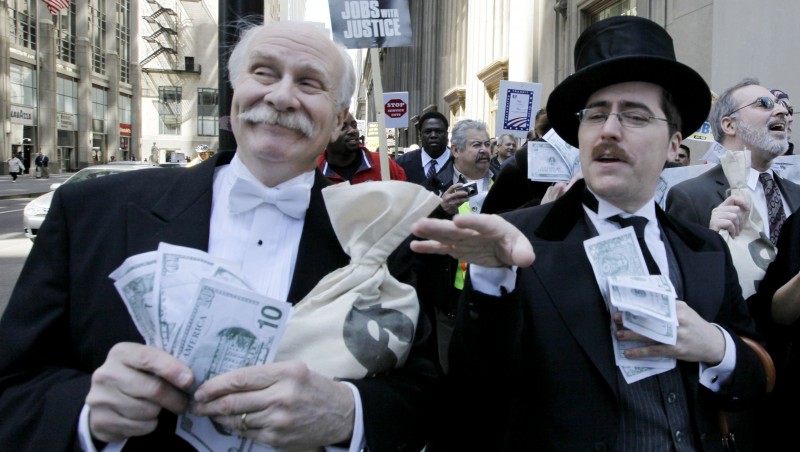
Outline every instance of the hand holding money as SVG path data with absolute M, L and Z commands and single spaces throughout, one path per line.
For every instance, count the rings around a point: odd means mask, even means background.
M 725 351 L 725 338 L 719 328 L 706 321 L 682 300 L 676 300 L 676 307 L 678 322 L 680 326 L 677 330 L 677 341 L 675 345 L 658 343 L 628 329 L 619 328 L 616 334 L 618 341 L 633 341 L 648 342 L 652 344 L 644 347 L 630 348 L 625 351 L 626 357 L 633 359 L 660 357 L 667 357 L 689 362 L 702 362 L 710 366 L 715 366 L 722 361 Z M 617 312 L 614 318 L 615 322 L 621 327 L 623 320 L 623 312 Z
M 313 447 L 320 444 L 337 444 L 349 441 L 352 435 L 355 405 L 352 391 L 344 384 L 312 371 L 303 363 L 296 360 L 239 369 L 215 377 L 202 384 L 194 396 L 198 403 L 191 409 L 194 415 L 211 417 L 216 423 L 236 431 L 238 435 L 275 447 L 292 450 Z
M 178 359 L 161 350 L 145 345 L 130 343 L 119 343 L 111 349 L 104 364 L 94 372 L 86 403 L 90 407 L 89 426 L 93 437 L 104 442 L 116 442 L 130 437 L 148 434 L 156 428 L 158 415 L 163 408 L 177 414 L 185 412 L 188 404 L 188 397 L 184 391 L 192 384 L 193 378 L 191 370 Z

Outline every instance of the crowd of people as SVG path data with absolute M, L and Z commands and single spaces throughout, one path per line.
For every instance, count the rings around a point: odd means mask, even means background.
M 238 149 L 203 155 L 188 171 L 146 170 L 59 188 L 0 322 L 0 450 L 193 450 L 178 432 L 187 428 L 187 414 L 211 419 L 220 442 L 238 438 L 282 450 L 400 451 L 499 450 L 770 450 L 792 442 L 800 363 L 796 350 L 800 309 L 800 185 L 780 176 L 771 166 L 777 157 L 789 154 L 793 109 L 786 93 L 746 77 L 712 101 L 710 88 L 698 73 L 676 59 L 670 35 L 649 19 L 622 15 L 598 21 L 584 31 L 575 44 L 575 72 L 554 88 L 524 143 L 509 134 L 492 139 L 486 122 L 464 118 L 451 126 L 446 115 L 430 110 L 418 118 L 420 147 L 388 161 L 391 182 L 382 182 L 380 155 L 364 147 L 349 105 L 356 85 L 349 53 L 310 23 L 281 22 L 247 27 L 230 55 L 228 69 L 233 90 L 230 118 Z M 343 268 L 374 265 L 417 297 L 415 319 L 378 303 L 353 308 L 340 330 L 345 348 L 331 348 L 313 328 L 299 332 L 307 348 L 321 350 L 314 359 L 288 352 L 274 362 L 197 376 L 181 358 L 146 342 L 109 276 L 122 265 L 154 252 L 164 243 L 200 250 L 241 270 L 262 295 L 304 310 Z M 663 344 L 630 327 L 628 316 L 609 307 L 608 267 L 624 276 L 658 275 L 674 296 L 672 342 Z M 364 209 L 385 201 L 375 184 L 389 184 L 436 206 L 413 223 L 392 225 L 397 243 L 381 262 L 361 262 L 353 253 L 382 246 L 381 237 L 366 232 L 354 242 L 343 231 L 374 220 Z M 709 119 L 716 142 L 729 151 L 719 165 L 670 188 L 664 210 L 655 201 L 662 170 L 692 164 L 691 150 L 684 141 Z M 576 150 L 581 169 L 570 179 L 555 183 L 530 180 L 528 142 L 542 142 L 550 131 Z M 639 274 L 620 236 L 628 226 L 647 267 Z M 369 288 L 354 269 L 342 299 Z M 370 363 L 361 374 L 342 364 L 351 354 Z M 328 324 L 326 305 L 304 315 Z M 588 245 L 606 239 L 604 252 L 590 256 Z M 335 201 L 349 184 L 355 190 L 349 203 Z M 737 176 L 727 161 L 746 161 Z M 243 354 L 260 354 L 240 341 Z

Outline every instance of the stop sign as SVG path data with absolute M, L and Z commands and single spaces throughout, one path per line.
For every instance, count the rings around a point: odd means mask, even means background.
M 387 116 L 391 118 L 400 118 L 407 113 L 407 105 L 404 100 L 395 98 L 396 99 L 392 99 L 385 103 L 384 109 Z

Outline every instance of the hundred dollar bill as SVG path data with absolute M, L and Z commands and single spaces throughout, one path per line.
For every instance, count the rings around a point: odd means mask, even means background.
M 288 303 L 275 300 L 248 290 L 229 285 L 219 280 L 204 278 L 199 283 L 193 308 L 175 345 L 175 355 L 192 368 L 195 378 L 191 391 L 210 378 L 239 368 L 269 363 L 275 358 L 280 339 L 286 327 L 291 308 Z M 185 414 L 180 417 L 175 432 L 199 450 L 219 451 L 271 450 L 236 436 L 232 432 L 216 424 L 209 418 Z
M 163 348 L 163 345 L 158 327 L 158 318 L 157 305 L 154 299 L 154 281 L 156 268 L 155 260 L 146 265 L 140 265 L 127 272 L 117 280 L 114 284 L 138 330 L 143 337 L 147 345 Z
M 568 181 L 572 175 L 570 166 L 553 146 L 546 142 L 532 142 L 528 142 L 528 178 L 533 181 L 552 182 Z

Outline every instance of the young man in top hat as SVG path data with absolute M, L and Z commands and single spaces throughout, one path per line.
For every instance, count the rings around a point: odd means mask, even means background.
M 766 391 L 765 372 L 757 356 L 740 337 L 755 335 L 727 248 L 718 235 L 705 228 L 672 220 L 653 201 L 660 172 L 685 135 L 694 132 L 705 119 L 710 101 L 710 90 L 697 72 L 675 60 L 672 40 L 663 28 L 648 19 L 627 16 L 610 18 L 593 24 L 578 39 L 574 54 L 577 71 L 555 88 L 548 101 L 547 115 L 559 136 L 578 148 L 585 181 L 579 181 L 560 199 L 542 206 L 518 210 L 502 215 L 466 215 L 450 221 L 423 219 L 414 226 L 415 235 L 430 239 L 412 244 L 417 252 L 448 253 L 473 263 L 459 309 L 450 352 L 450 387 L 454 392 L 454 423 L 469 434 L 439 442 L 483 450 L 721 450 L 718 410 L 732 410 L 751 404 Z M 658 344 L 621 327 L 621 316 L 610 317 L 584 247 L 584 240 L 616 230 L 631 216 L 645 217 L 644 238 L 658 272 L 670 278 L 676 288 L 678 328 L 676 345 Z M 618 323 L 617 341 L 644 341 L 623 353 L 629 358 L 664 357 L 678 360 L 674 369 L 628 384 L 616 364 L 610 322 Z

